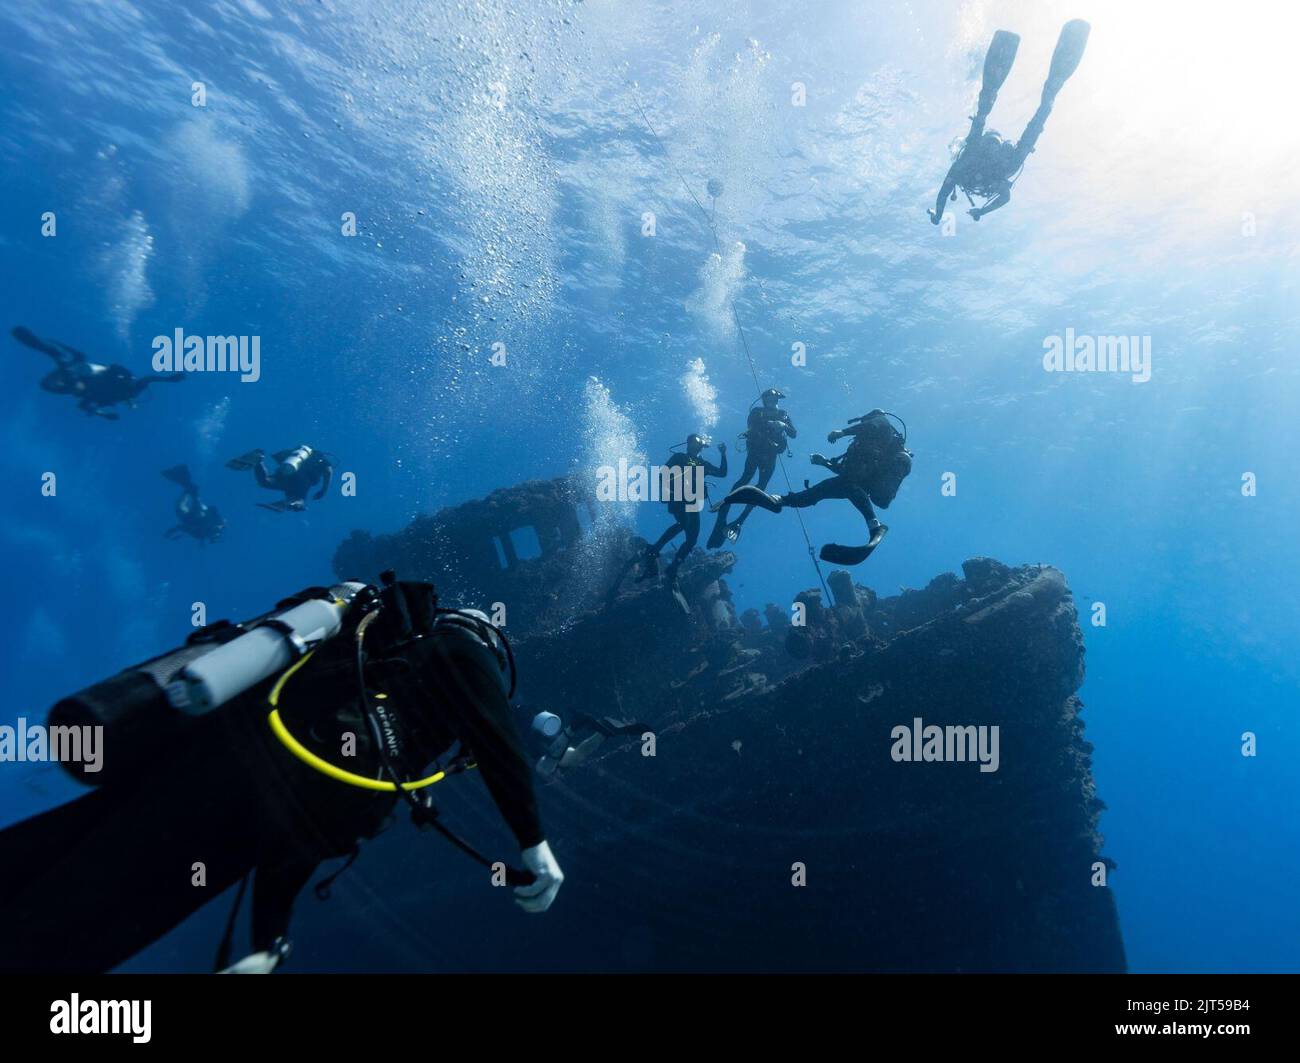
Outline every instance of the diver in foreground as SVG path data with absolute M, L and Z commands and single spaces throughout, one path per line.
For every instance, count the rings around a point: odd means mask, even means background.
M 775 469 L 778 458 L 787 447 L 787 440 L 797 438 L 797 432 L 787 412 L 779 408 L 779 401 L 786 396 L 777 389 L 771 388 L 761 394 L 761 405 L 755 404 L 749 412 L 746 431 L 743 435 L 746 445 L 746 462 L 742 473 L 732 486 L 732 490 L 748 483 L 757 475 L 756 487 L 766 489 Z M 724 540 L 737 541 L 744 523 L 753 511 L 754 505 L 747 506 L 735 521 L 728 525 L 727 516 L 730 507 L 724 504 L 718 509 L 716 522 L 706 546 L 709 550 L 722 547 Z
M 385 829 L 400 798 L 420 826 L 432 826 L 484 868 L 484 884 L 513 886 L 516 902 L 528 912 L 546 911 L 564 880 L 540 822 L 528 757 L 512 718 L 513 658 L 503 635 L 480 612 L 440 609 L 431 584 L 402 582 L 385 572 L 382 589 L 356 582 L 309 589 L 250 622 L 213 624 L 194 633 L 184 646 L 63 699 L 50 711 L 49 730 L 103 727 L 98 756 L 60 757 L 65 770 L 98 788 L 70 803 L 0 831 L 0 972 L 105 972 L 130 958 L 236 883 L 241 883 L 215 967 L 242 973 L 269 973 L 285 956 L 293 900 L 324 859 L 357 856 L 358 842 Z M 523 871 L 490 860 L 443 824 L 429 794 L 433 784 L 475 766 L 522 851 Z M 230 967 L 230 939 L 250 875 L 253 882 L 251 956 Z M 459 741 L 458 756 L 436 764 Z
M 226 524 L 216 507 L 200 501 L 198 490 L 186 465 L 182 464 L 162 471 L 162 476 L 181 487 L 182 492 L 175 505 L 175 510 L 179 523 L 163 534 L 171 540 L 185 534 L 197 539 L 200 544 L 215 543 L 225 530 Z
M 314 502 L 323 499 L 331 483 L 333 468 L 327 456 L 309 445 L 303 444 L 293 449 L 281 451 L 272 456 L 273 466 L 260 448 L 226 462 L 227 467 L 236 471 L 244 471 L 252 467 L 258 487 L 284 492 L 285 498 L 273 503 L 257 503 L 262 507 L 274 512 L 305 511 L 308 492 L 319 482 L 321 487 L 313 497 Z
M 43 340 L 21 325 L 10 330 L 13 338 L 21 344 L 47 355 L 54 360 L 56 367 L 41 380 L 40 387 L 50 393 L 70 395 L 78 399 L 78 408 L 89 415 L 117 421 L 119 414 L 107 408 L 121 404 L 135 409 L 139 397 L 151 383 L 182 381 L 184 373 L 156 374 L 137 377 L 127 368 L 116 364 L 105 365 L 91 362 L 85 354 L 57 341 Z
M 1060 90 L 1079 65 L 1089 36 L 1090 24 L 1077 18 L 1066 23 L 1060 34 L 1043 88 L 1040 104 L 1017 144 L 1005 141 L 994 131 L 985 131 L 985 123 L 1014 61 L 1020 39 L 1018 35 L 1004 30 L 996 31 L 986 55 L 976 115 L 972 117 L 969 135 L 947 174 L 929 217 L 934 224 L 939 225 L 949 198 L 955 199 L 960 188 L 971 201 L 970 217 L 978 221 L 983 215 L 1000 208 L 1009 201 L 1013 184 L 1035 146 Z M 981 206 L 975 206 L 975 195 L 985 200 Z
M 682 489 L 674 490 L 666 505 L 673 522 L 655 543 L 647 548 L 638 582 L 653 578 L 659 574 L 659 556 L 664 547 L 678 534 L 685 533 L 685 538 L 673 557 L 666 574 L 669 589 L 678 594 L 677 576 L 683 562 L 698 542 L 701 520 L 700 513 L 707 494 L 704 477 L 726 477 L 728 468 L 725 442 L 717 444 L 722 464 L 715 466 L 699 455 L 711 440 L 698 434 L 692 434 L 686 439 L 684 451 L 674 452 L 663 467 L 669 484 L 675 479 Z M 699 487 L 699 497 L 688 497 L 693 485 Z M 673 469 L 680 470 L 680 479 L 670 476 Z M 699 483 L 686 486 L 697 477 Z M 693 472 L 702 468 L 702 476 Z
M 861 546 L 823 545 L 820 558 L 834 564 L 855 565 L 864 561 L 881 542 L 889 527 L 875 517 L 872 502 L 886 509 L 894 499 L 903 480 L 911 471 L 913 454 L 906 449 L 906 427 L 901 434 L 889 420 L 894 416 L 876 408 L 866 415 L 851 420 L 848 427 L 830 432 L 827 440 L 832 443 L 851 436 L 849 448 L 843 455 L 829 460 L 821 454 L 813 454 L 810 461 L 831 471 L 834 475 L 810 488 L 784 496 L 770 495 L 753 485 L 739 487 L 726 496 L 721 505 L 743 502 L 775 513 L 785 508 L 808 508 L 825 499 L 847 499 L 864 516 L 870 535 L 868 542 Z

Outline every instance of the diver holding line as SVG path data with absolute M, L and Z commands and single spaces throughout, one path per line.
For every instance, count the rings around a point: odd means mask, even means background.
M 787 412 L 778 407 L 780 400 L 786 397 L 779 389 L 769 388 L 752 404 L 747 419 L 747 427 L 744 434 L 746 459 L 741 476 L 732 484 L 732 490 L 748 483 L 757 476 L 756 487 L 765 490 L 774 472 L 778 458 L 787 447 L 789 439 L 797 438 L 797 432 Z M 718 508 L 714 528 L 705 546 L 709 549 L 718 549 L 727 540 L 737 542 L 744 523 L 753 511 L 754 505 L 748 505 L 734 522 L 728 523 L 727 517 L 730 506 L 724 504 Z
M 24 915 L 0 928 L 0 970 L 23 973 L 108 971 L 130 958 L 236 883 L 252 883 L 252 954 L 231 970 L 269 972 L 283 961 L 293 900 L 323 860 L 357 856 L 359 842 L 385 830 L 400 797 L 419 826 L 431 826 L 491 873 L 493 883 L 512 886 L 516 902 L 529 913 L 548 910 L 564 878 L 542 829 L 528 756 L 512 717 L 513 656 L 504 636 L 481 612 L 440 608 L 432 584 L 401 582 L 385 572 L 381 588 L 354 582 L 306 590 L 242 625 L 220 621 L 196 632 L 178 649 L 125 671 L 57 703 L 50 712 L 50 727 L 103 727 L 103 757 L 62 761 L 66 771 L 97 788 L 71 802 L 0 831 L 0 906 Z M 521 850 L 522 870 L 489 859 L 440 821 L 429 787 L 475 767 Z M 233 914 L 215 966 L 228 969 Z
M 985 124 L 1014 61 L 1020 40 L 1019 35 L 1003 30 L 996 31 L 986 54 L 976 114 L 971 119 L 970 131 L 946 176 L 933 207 L 928 211 L 932 224 L 940 224 L 949 198 L 955 200 L 959 188 L 972 200 L 969 214 L 975 221 L 1009 203 L 1013 184 L 1041 135 L 1058 93 L 1081 61 L 1090 31 L 1089 22 L 1075 19 L 1066 23 L 1060 34 L 1043 88 L 1040 104 L 1017 144 L 1004 140 L 994 130 L 985 131 Z M 979 207 L 974 204 L 974 196 L 982 197 L 985 201 Z

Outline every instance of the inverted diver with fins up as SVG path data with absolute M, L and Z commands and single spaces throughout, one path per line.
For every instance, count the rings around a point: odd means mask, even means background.
M 947 202 L 961 189 L 971 202 L 970 216 L 977 221 L 984 215 L 1005 205 L 1009 201 L 1013 184 L 1035 146 L 1060 90 L 1080 64 L 1091 28 L 1088 22 L 1076 19 L 1065 23 L 1053 55 L 1039 106 L 1018 142 L 1004 141 L 996 131 L 985 130 L 985 124 L 1014 61 L 1020 40 L 1017 34 L 1002 30 L 996 31 L 985 58 L 977 110 L 971 121 L 971 128 L 941 187 L 934 207 L 929 210 L 930 220 L 937 225 L 941 222 Z M 976 206 L 975 197 L 984 201 Z

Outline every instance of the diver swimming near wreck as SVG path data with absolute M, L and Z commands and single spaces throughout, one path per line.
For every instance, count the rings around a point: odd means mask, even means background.
M 284 498 L 273 503 L 257 503 L 260 507 L 276 512 L 305 512 L 308 492 L 319 482 L 320 488 L 312 498 L 316 502 L 324 498 L 332 481 L 333 466 L 328 456 L 309 445 L 303 444 L 295 448 L 278 452 L 268 461 L 263 450 L 257 449 L 226 462 L 227 467 L 236 471 L 244 471 L 252 467 L 258 487 L 284 492 Z
M 985 58 L 976 114 L 972 117 L 970 130 L 943 182 L 934 207 L 929 210 L 930 220 L 937 225 L 941 221 L 949 198 L 955 200 L 960 188 L 971 202 L 970 216 L 977 221 L 984 215 L 1005 206 L 1010 199 L 1012 188 L 1029 155 L 1033 152 L 1059 91 L 1081 62 L 1090 31 L 1089 22 L 1075 19 L 1066 23 L 1060 34 L 1042 91 L 1040 104 L 1017 143 L 1004 140 L 994 131 L 985 129 L 985 124 L 1014 61 L 1020 40 L 1019 35 L 1003 30 L 996 31 Z M 978 195 L 984 202 L 977 207 L 974 199 Z
M 739 487 L 726 496 L 718 506 L 743 503 L 777 513 L 787 508 L 808 508 L 826 499 L 845 499 L 852 503 L 865 519 L 870 535 L 869 541 L 861 546 L 824 545 L 820 552 L 821 559 L 835 564 L 854 565 L 863 562 L 881 542 L 889 529 L 875 515 L 872 503 L 888 509 L 903 480 L 911 471 L 913 454 L 906 447 L 906 428 L 899 432 L 890 421 L 895 415 L 876 409 L 863 416 L 851 419 L 848 426 L 828 433 L 828 442 L 834 443 L 845 437 L 852 437 L 849 447 L 843 455 L 830 459 L 814 453 L 809 460 L 833 472 L 831 477 L 801 491 L 785 495 L 770 495 L 754 485 Z
M 749 483 L 757 475 L 756 486 L 765 490 L 774 472 L 778 458 L 787 447 L 789 439 L 797 438 L 797 432 L 787 412 L 779 407 L 779 402 L 786 396 L 776 388 L 768 388 L 752 406 L 747 419 L 747 427 L 744 433 L 746 460 L 741 476 L 732 484 L 732 490 Z M 744 523 L 753 511 L 754 505 L 748 505 L 734 522 L 727 522 L 729 506 L 724 503 L 718 510 L 714 528 L 705 546 L 709 549 L 718 549 L 726 540 L 737 541 Z
M 184 378 L 184 373 L 154 374 L 137 377 L 125 366 L 92 362 L 84 353 L 58 341 L 42 339 L 23 326 L 15 326 L 10 333 L 16 341 L 53 359 L 57 367 L 40 380 L 40 387 L 49 393 L 71 395 L 78 400 L 78 408 L 88 415 L 116 421 L 120 415 L 108 408 L 119 404 L 135 409 L 137 400 L 151 383 L 176 383 Z
M 431 826 L 491 873 L 493 884 L 512 886 L 517 903 L 530 913 L 548 910 L 564 878 L 542 829 L 529 761 L 511 714 L 514 678 L 513 655 L 502 633 L 480 612 L 440 608 L 432 584 L 397 581 L 390 571 L 379 588 L 355 582 L 305 590 L 254 621 L 208 625 L 176 650 L 126 670 L 54 705 L 49 727 L 103 727 L 100 763 L 64 761 L 65 770 L 98 788 L 67 804 L 0 831 L 0 906 L 23 915 L 0 928 L 0 971 L 105 971 L 121 964 L 238 882 L 237 910 L 252 876 L 252 954 L 233 968 L 242 973 L 271 971 L 284 959 L 293 900 L 324 859 L 357 856 L 359 841 L 385 830 L 399 796 L 420 826 Z M 489 859 L 440 821 L 429 787 L 475 766 L 521 850 L 523 871 Z M 235 919 L 233 912 L 215 966 L 227 969 Z M 458 755 L 441 762 L 458 741 Z
M 707 492 L 704 477 L 726 477 L 728 469 L 726 445 L 719 442 L 720 465 L 714 465 L 700 455 L 711 442 L 707 436 L 692 433 L 685 442 L 683 450 L 674 452 L 662 467 L 668 477 L 675 470 L 679 471 L 681 490 L 665 492 L 668 511 L 673 521 L 656 542 L 648 547 L 643 558 L 643 569 L 637 581 L 652 579 L 659 574 L 659 555 L 666 545 L 679 534 L 684 534 L 684 540 L 674 555 L 665 574 L 670 589 L 677 592 L 677 576 L 682 564 L 698 542 L 701 520 L 700 514 Z M 698 480 L 698 495 L 694 494 Z
M 168 530 L 163 536 L 170 539 L 186 534 L 203 544 L 216 542 L 224 532 L 226 523 L 217 508 L 201 501 L 198 490 L 186 465 L 182 464 L 162 471 L 162 476 L 181 487 L 182 492 L 175 504 L 175 511 L 179 523 Z

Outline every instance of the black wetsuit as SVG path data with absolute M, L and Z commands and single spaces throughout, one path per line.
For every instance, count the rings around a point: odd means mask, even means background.
M 670 501 L 667 505 L 668 511 L 675 521 L 648 550 L 648 557 L 655 558 L 676 535 L 685 532 L 685 539 L 673 557 L 668 574 L 670 579 L 674 577 L 685 559 L 698 543 L 701 522 L 700 511 L 705 500 L 703 495 L 694 501 L 697 508 L 689 508 L 685 500 Z M 715 466 L 703 458 L 683 453 L 674 453 L 665 464 L 665 468 L 681 468 L 683 481 L 690 477 L 692 468 L 703 467 L 705 477 L 724 477 L 727 473 L 727 457 L 724 449 L 721 456 L 721 466 Z
M 216 541 L 224 531 L 225 522 L 217 508 L 201 501 L 197 486 L 193 481 L 186 466 L 182 465 L 165 471 L 163 476 L 182 487 L 182 493 L 175 504 L 175 511 L 179 523 L 163 534 L 167 539 L 176 538 L 184 534 L 196 539 L 202 544 Z
M 307 767 L 285 750 L 269 731 L 265 684 L 215 714 L 197 719 L 185 739 L 154 759 L 151 769 L 0 832 L 0 972 L 105 971 L 124 962 L 254 870 L 253 951 L 267 950 L 287 932 L 293 900 L 322 860 L 351 854 L 360 838 L 371 837 L 386 827 L 398 796 L 349 786 Z M 465 631 L 439 628 L 395 659 L 367 664 L 367 685 L 389 695 L 407 779 L 427 774 L 427 764 L 459 741 L 470 756 L 522 850 L 544 840 L 528 761 L 515 728 L 494 651 Z M 341 637 L 325 646 L 283 689 L 280 712 L 292 734 L 321 757 L 356 774 L 381 778 L 375 747 L 352 691 L 357 689 L 352 640 Z M 356 735 L 356 756 L 340 756 L 344 733 Z M 205 865 L 206 885 L 193 886 L 194 863 Z M 467 785 L 472 776 L 459 776 L 433 787 Z
M 254 475 L 259 487 L 282 491 L 285 497 L 281 506 L 292 509 L 305 508 L 305 501 L 309 491 L 319 482 L 320 486 L 313 500 L 321 500 L 328 490 L 332 479 L 332 467 L 323 454 L 304 444 L 294 450 L 274 455 L 277 464 L 273 465 L 263 456 L 254 465 Z
M 732 490 L 747 484 L 757 475 L 756 486 L 765 490 L 775 470 L 777 460 L 787 445 L 787 440 L 797 437 L 797 432 L 787 413 L 778 407 L 762 405 L 751 410 L 748 416 L 746 434 L 746 461 L 741 475 L 732 485 Z M 719 511 L 709 546 L 720 546 L 726 534 L 729 506 L 724 504 Z M 752 513 L 754 506 L 748 504 L 731 527 L 738 530 Z
M 16 326 L 10 333 L 18 342 L 47 355 L 55 361 L 57 367 L 40 380 L 41 389 L 57 394 L 68 394 L 78 399 L 78 408 L 89 415 L 115 420 L 119 415 L 106 409 L 117 404 L 135 405 L 135 401 L 152 382 L 178 382 L 184 378 L 184 373 L 156 374 L 137 377 L 127 368 L 116 364 L 106 365 L 92 362 L 84 353 L 58 341 L 43 340 L 24 327 Z

